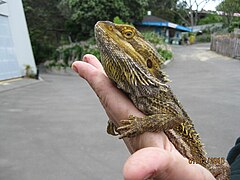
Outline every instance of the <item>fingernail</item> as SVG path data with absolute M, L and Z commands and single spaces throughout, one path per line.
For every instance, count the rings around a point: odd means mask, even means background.
M 72 69 L 77 73 L 78 73 L 78 70 L 76 66 L 74 65 L 72 65 Z
M 87 54 L 83 56 L 83 61 L 86 62 L 90 59 L 89 58 L 87 55 Z

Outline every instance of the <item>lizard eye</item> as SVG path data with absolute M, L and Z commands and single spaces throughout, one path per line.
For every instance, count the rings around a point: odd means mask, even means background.
M 123 30 L 123 34 L 125 38 L 129 39 L 133 37 L 134 36 L 134 32 L 132 30 L 128 29 L 124 31 Z
M 147 61 L 147 66 L 148 68 L 152 68 L 152 64 L 153 65 L 151 60 L 149 58 Z
M 113 30 L 113 26 L 111 25 L 107 28 L 111 31 Z

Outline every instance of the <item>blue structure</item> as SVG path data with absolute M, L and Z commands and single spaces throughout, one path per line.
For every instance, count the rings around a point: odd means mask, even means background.
M 191 28 L 180 25 L 170 22 L 167 21 L 158 17 L 150 15 L 148 15 L 144 17 L 142 22 L 141 23 L 137 23 L 136 25 L 139 30 L 149 30 L 154 31 L 165 37 L 165 41 L 170 43 L 177 44 L 181 44 L 182 37 L 182 33 L 185 32 L 192 32 L 192 30 Z
M 184 26 L 179 25 L 169 22 L 154 22 L 144 21 L 146 22 L 139 23 L 139 25 L 148 26 L 164 27 L 174 28 L 175 29 L 186 32 L 192 32 L 192 29 Z

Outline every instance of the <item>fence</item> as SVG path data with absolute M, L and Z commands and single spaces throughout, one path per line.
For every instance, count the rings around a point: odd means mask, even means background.
M 212 35 L 211 40 L 211 45 L 210 49 L 213 51 L 215 51 L 220 54 L 234 58 L 240 58 L 240 35 L 238 34 L 227 34 L 223 35 Z

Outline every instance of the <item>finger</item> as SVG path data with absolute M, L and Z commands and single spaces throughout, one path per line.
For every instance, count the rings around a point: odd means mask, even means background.
M 98 96 L 107 113 L 114 121 L 114 123 L 118 125 L 121 119 L 127 119 L 129 115 L 133 113 L 134 114 L 139 116 L 142 115 L 125 95 L 118 89 L 114 86 L 113 85 L 106 75 L 100 70 L 95 67 L 99 67 L 94 58 L 90 58 L 88 62 L 92 63 L 90 64 L 86 62 L 78 61 L 77 61 L 72 64 L 72 69 L 76 72 L 83 78 L 88 82 Z
M 91 64 L 87 62 L 79 61 L 75 61 L 72 65 L 72 69 L 76 72 L 89 83 L 94 90 L 99 86 L 97 85 L 101 83 L 100 82 L 104 83 L 104 85 L 108 86 L 112 86 L 111 83 L 108 78 L 104 74 L 101 70 L 101 67 L 100 70 L 95 66 L 93 66 L 97 64 L 97 63 L 93 63 L 94 61 L 91 61 L 93 64 Z
M 96 68 L 101 71 L 104 71 L 101 63 L 100 62 L 94 55 L 91 54 L 87 54 L 83 56 L 83 61 L 88 63 L 92 65 Z
M 164 172 L 164 171 L 168 165 L 169 162 L 171 162 L 171 157 L 164 151 L 160 149 L 156 149 L 151 147 L 147 148 L 144 148 L 134 153 L 127 161 L 124 166 L 123 172 L 125 180 L 134 180 L 147 179 L 154 176 L 160 170 Z M 162 162 L 160 163 L 157 162 Z
M 138 151 L 133 154 L 127 161 L 124 166 L 123 172 L 125 180 L 139 180 L 152 178 L 168 180 L 169 179 L 173 180 L 177 180 L 181 177 L 180 179 L 196 179 L 196 177 L 199 179 L 214 179 L 210 172 L 205 169 L 201 166 L 196 164 L 190 165 L 186 159 L 173 153 L 159 148 L 149 147 L 150 148 L 145 148 Z

